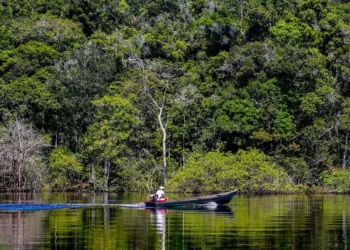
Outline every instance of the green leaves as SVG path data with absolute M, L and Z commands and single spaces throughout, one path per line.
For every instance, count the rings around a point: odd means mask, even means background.
M 88 130 L 88 134 L 84 140 L 87 147 L 87 151 L 95 156 L 100 160 L 109 159 L 116 161 L 118 161 L 118 157 L 122 157 L 128 155 L 126 154 L 128 147 L 126 144 L 133 130 L 139 123 L 136 114 L 137 111 L 129 101 L 117 95 L 114 96 L 104 96 L 102 99 L 94 101 L 93 104 L 98 108 L 97 122 L 90 126 Z
M 320 37 L 321 33 L 319 31 L 315 30 L 306 23 L 303 23 L 300 19 L 296 17 L 291 14 L 288 14 L 285 19 L 278 21 L 276 25 L 270 28 L 270 30 L 273 35 L 278 43 L 283 44 L 289 43 L 293 45 L 298 44 L 309 44 L 312 46 L 317 46 L 321 42 Z
M 84 162 L 83 173 L 89 173 L 91 165 L 96 167 L 98 178 L 103 174 L 99 167 L 104 160 L 111 162 L 111 177 L 115 190 L 136 186 L 141 189 L 160 180 L 160 160 L 164 154 L 169 163 L 169 175 L 182 175 L 187 190 L 203 190 L 202 184 L 210 190 L 220 190 L 223 182 L 233 186 L 256 175 L 253 190 L 273 190 L 276 173 L 271 159 L 261 161 L 261 169 L 247 159 L 241 164 L 237 157 L 246 158 L 242 151 L 254 147 L 271 156 L 292 176 L 291 180 L 300 184 L 315 183 L 322 171 L 347 161 L 347 141 L 343 151 L 342 147 L 350 122 L 347 97 L 350 93 L 350 47 L 349 4 L 342 1 L 315 0 L 295 1 L 255 0 L 233 1 L 211 1 L 201 0 L 183 1 L 99 0 L 81 1 L 23 0 L 3 0 L 0 9 L 0 123 L 19 117 L 24 117 L 39 130 L 51 136 L 54 147 L 66 146 L 68 151 L 62 150 L 62 158 L 73 164 L 70 151 L 80 155 Z M 222 152 L 236 154 L 211 155 L 219 165 L 204 155 L 219 148 Z M 62 176 L 60 187 L 66 188 L 67 178 Z M 202 155 L 187 159 L 192 153 L 201 151 Z M 182 166 L 192 166 L 187 174 L 181 170 Z M 250 156 L 260 158 L 260 154 L 249 150 Z M 272 177 L 262 176 L 259 172 L 270 172 Z M 194 175 L 196 180 L 192 182 L 185 175 Z M 195 162 L 194 158 L 208 167 L 203 168 Z M 130 164 L 125 164 L 127 156 L 132 159 Z M 234 179 L 234 172 L 244 179 Z M 225 175 L 227 171 L 231 176 L 226 182 Z M 143 168 L 138 162 L 144 162 L 147 167 Z M 162 139 L 166 140 L 166 146 L 162 146 Z M 79 173 L 73 178 L 82 178 Z M 225 161 L 230 167 L 226 169 Z
M 333 169 L 331 170 L 327 170 L 323 172 L 320 176 L 320 179 L 324 182 L 324 186 L 328 188 L 329 188 L 330 191 L 334 192 L 334 191 L 342 193 L 346 193 L 349 192 L 350 188 L 350 171 L 348 170 Z
M 77 183 L 78 178 L 81 173 L 83 169 L 83 165 L 79 162 L 76 156 L 66 147 L 61 146 L 52 150 L 49 157 L 49 170 L 52 177 L 54 177 L 51 181 L 51 188 L 57 189 L 61 190 L 66 191 L 66 189 Z
M 224 103 L 221 109 L 217 111 L 217 116 L 216 120 L 219 127 L 228 132 L 233 132 L 248 133 L 255 130 L 258 130 L 260 125 L 261 119 L 261 110 L 257 109 L 252 102 L 245 100 L 235 99 L 237 100 L 228 101 Z
M 58 58 L 59 54 L 56 50 L 46 44 L 41 42 L 32 41 L 25 44 L 21 45 L 13 51 L 2 51 L 0 57 L 2 63 L 0 66 L 0 74 L 2 74 L 4 78 L 10 81 L 14 80 L 15 78 L 25 74 L 29 76 L 35 74 L 37 69 L 53 65 L 54 60 Z
M 309 115 L 312 115 L 317 113 L 317 108 L 318 106 L 323 104 L 323 100 L 317 96 L 314 92 L 313 92 L 306 94 L 302 99 L 300 107 L 302 111 Z
M 287 176 L 285 172 L 271 161 L 271 158 L 255 149 L 245 151 L 241 150 L 234 154 L 224 154 L 217 152 L 210 152 L 204 155 L 194 155 L 188 160 L 185 168 L 179 170 L 175 175 L 168 183 L 167 188 L 176 191 L 185 191 L 190 192 L 207 191 L 211 192 L 226 191 L 237 189 L 243 192 L 277 192 L 285 190 L 289 187 Z
M 342 113 L 340 119 L 340 127 L 345 130 L 350 129 L 350 100 L 349 98 L 345 98 L 342 103 L 341 105 L 342 109 Z
M 53 87 L 50 82 L 52 75 L 48 70 L 42 69 L 37 71 L 35 75 L 29 77 L 25 75 L 16 79 L 12 82 L 8 84 L 0 84 L 0 95 L 1 99 L 0 103 L 14 116 L 26 117 L 31 119 L 31 121 L 39 126 L 45 123 L 49 113 L 60 108 L 60 104 L 57 99 L 56 95 L 52 91 Z
M 70 172 L 73 173 L 79 173 L 83 170 L 83 165 L 78 161 L 76 157 L 67 147 L 62 146 L 57 148 L 56 148 L 51 151 L 49 159 L 49 164 L 51 171 L 55 172 L 56 174 L 63 173 L 67 175 L 68 176 Z
M 296 128 L 293 115 L 292 115 L 286 111 L 282 110 L 277 110 L 276 118 L 274 127 L 273 128 L 274 136 L 280 139 L 290 139 L 295 136 Z
M 32 40 L 39 41 L 50 45 L 57 50 L 61 52 L 67 51 L 79 46 L 80 43 L 84 41 L 85 37 L 82 31 L 81 25 L 68 19 L 59 18 L 52 15 L 46 14 L 44 15 L 33 15 L 29 17 L 18 20 L 13 20 L 10 24 L 11 36 L 13 43 L 18 44 L 22 44 Z

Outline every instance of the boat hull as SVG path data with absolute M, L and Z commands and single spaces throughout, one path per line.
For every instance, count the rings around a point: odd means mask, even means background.
M 214 202 L 219 205 L 228 204 L 237 192 L 237 190 L 234 191 L 212 195 L 186 199 L 180 200 L 173 200 L 166 202 L 145 202 L 145 207 L 160 207 L 164 208 L 169 207 L 190 206 L 194 206 L 204 204 L 206 204 L 210 202 Z

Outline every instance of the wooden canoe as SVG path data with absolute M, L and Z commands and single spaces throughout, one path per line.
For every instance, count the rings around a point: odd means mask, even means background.
M 198 197 L 190 198 L 179 200 L 172 200 L 165 202 L 145 202 L 145 207 L 160 207 L 165 208 L 170 207 L 187 206 L 191 206 L 210 203 L 210 202 L 214 202 L 219 205 L 228 204 L 237 192 L 237 190 L 234 191 L 233 191 L 222 193 L 211 195 Z

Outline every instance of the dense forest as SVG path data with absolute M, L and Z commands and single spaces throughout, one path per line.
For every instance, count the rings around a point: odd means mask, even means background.
M 350 192 L 350 67 L 350 2 L 342 0 L 92 0 L 1 0 L 0 8 L 0 189 L 23 191 L 55 190 L 148 191 L 163 183 L 168 191 L 187 192 L 212 192 L 236 189 L 247 192 Z

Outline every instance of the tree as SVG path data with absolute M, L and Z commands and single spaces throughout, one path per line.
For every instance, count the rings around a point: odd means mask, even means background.
M 82 44 L 80 48 L 74 50 L 65 57 L 56 63 L 56 78 L 62 87 L 57 97 L 60 99 L 61 109 L 51 115 L 56 122 L 54 126 L 56 137 L 61 137 L 56 140 L 60 143 L 69 145 L 75 154 L 80 150 L 80 140 L 83 136 L 86 130 L 94 121 L 95 108 L 92 104 L 92 100 L 99 96 L 103 96 L 106 92 L 110 84 L 118 78 L 118 73 L 122 68 L 120 56 L 111 46 L 114 42 L 113 38 L 101 33 L 96 33 L 89 42 Z
M 127 143 L 131 140 L 131 136 L 135 127 L 137 127 L 140 122 L 137 117 L 137 111 L 131 102 L 117 94 L 112 96 L 105 96 L 100 99 L 93 102 L 93 103 L 97 108 L 98 112 L 96 116 L 97 121 L 88 128 L 88 132 L 84 139 L 84 146 L 89 158 L 98 163 L 104 163 L 104 168 L 103 181 L 102 188 L 107 191 L 109 186 L 109 182 L 111 163 L 116 165 L 122 163 L 122 159 L 128 155 L 130 145 Z M 95 176 L 91 176 L 94 186 L 96 185 Z M 93 162 L 93 174 L 96 170 Z
M 124 23 L 129 23 L 131 18 L 129 10 L 130 8 L 126 0 L 95 0 L 93 1 L 82 2 L 80 1 L 70 1 L 70 4 L 69 4 L 65 14 L 70 19 L 82 23 L 84 32 L 86 34 L 89 36 L 98 30 L 108 33 L 112 33 L 116 28 Z
M 52 178 L 50 183 L 53 189 L 59 189 L 64 191 L 69 188 L 75 185 L 73 184 L 78 184 L 79 179 L 79 175 L 83 169 L 83 165 L 78 161 L 76 156 L 66 147 L 62 146 L 58 146 L 60 147 L 55 148 L 50 152 L 49 161 L 49 166 L 50 174 Z
M 342 169 L 345 170 L 346 170 L 347 166 L 347 158 L 349 143 L 349 139 L 350 119 L 350 99 L 348 98 L 346 98 L 342 103 L 341 105 L 342 109 L 342 113 L 340 119 L 340 128 L 343 130 L 345 130 L 345 136 L 344 147 L 343 156 Z
M 85 36 L 82 31 L 81 24 L 68 19 L 59 18 L 52 15 L 47 14 L 41 15 L 34 14 L 29 17 L 17 19 L 12 20 L 9 24 L 8 30 L 11 30 L 11 39 L 13 44 L 24 44 L 30 41 L 35 41 L 45 43 L 51 46 L 60 52 L 70 51 L 74 48 L 79 47 L 80 44 L 86 40 Z
M 20 191 L 26 189 L 24 183 L 26 169 L 34 165 L 39 164 L 43 155 L 43 149 L 48 147 L 48 142 L 29 125 L 25 125 L 23 121 L 17 119 L 7 127 L 0 135 L 0 170 L 3 176 L 9 176 L 12 186 L 9 187 Z
M 185 86 L 181 89 L 177 95 L 176 99 L 174 100 L 174 104 L 180 108 L 180 112 L 182 115 L 183 120 L 182 131 L 182 162 L 183 168 L 185 165 L 185 139 L 187 123 L 186 122 L 186 111 L 191 107 L 198 97 L 199 96 L 198 91 L 193 85 L 189 84 L 190 85 Z
M 162 168 L 163 176 L 163 184 L 165 185 L 167 181 L 167 136 L 167 128 L 171 111 L 173 99 L 172 92 L 175 92 L 175 80 L 174 82 L 175 74 L 175 70 L 170 68 L 169 65 L 162 65 L 162 61 L 153 61 L 148 65 L 138 72 L 137 81 L 142 85 L 143 91 L 148 101 L 147 107 L 153 111 L 157 118 L 158 124 L 161 131 L 162 137 L 162 148 L 163 170 Z
M 53 48 L 45 43 L 35 41 L 31 41 L 25 44 L 22 44 L 14 50 L 6 51 L 8 50 L 1 51 L 0 54 L 1 61 L 0 62 L 0 76 L 5 80 L 9 82 L 14 81 L 17 77 L 30 76 L 34 75 L 37 71 L 49 66 L 52 66 L 55 59 L 59 58 L 59 53 Z

